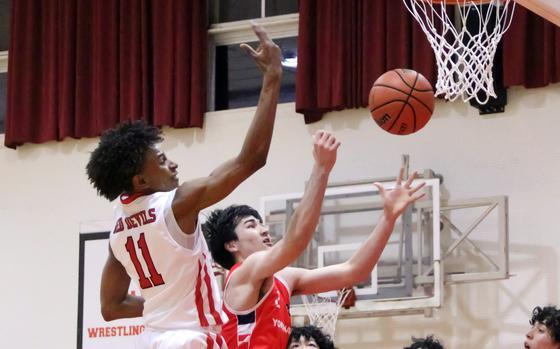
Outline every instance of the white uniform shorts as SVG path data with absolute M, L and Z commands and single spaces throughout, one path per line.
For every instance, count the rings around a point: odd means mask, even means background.
M 227 349 L 227 345 L 222 336 L 218 333 L 210 331 L 204 332 L 199 331 L 182 329 L 183 330 L 175 330 L 159 331 L 147 328 L 138 336 L 135 348 L 138 349 Z

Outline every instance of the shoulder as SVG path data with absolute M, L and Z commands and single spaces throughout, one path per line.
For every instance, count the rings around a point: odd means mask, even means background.
M 277 272 L 275 276 L 279 279 L 286 285 L 289 290 L 294 290 L 294 287 L 301 276 L 305 273 L 306 269 L 294 267 L 287 267 Z

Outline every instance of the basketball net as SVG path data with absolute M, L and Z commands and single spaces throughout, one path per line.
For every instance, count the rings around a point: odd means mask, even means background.
M 485 1 L 465 0 L 443 0 L 439 1 L 425 0 L 403 0 L 406 7 L 420 25 L 435 53 L 438 71 L 438 76 L 436 86 L 436 95 L 451 101 L 461 97 L 464 102 L 474 98 L 480 104 L 485 104 L 492 97 L 496 98 L 493 83 L 492 69 L 494 57 L 499 43 L 503 34 L 509 27 L 512 20 L 515 2 L 511 0 L 489 0 Z M 445 5 L 457 5 L 457 26 L 448 15 Z M 474 32 L 467 27 L 467 21 L 474 28 Z
M 344 302 L 353 289 L 349 288 L 337 292 L 337 296 L 332 298 L 318 294 L 308 295 L 302 295 L 302 300 L 307 312 L 309 318 L 310 324 L 317 327 L 322 330 L 323 333 L 329 335 L 334 342 L 336 324 L 339 312 Z

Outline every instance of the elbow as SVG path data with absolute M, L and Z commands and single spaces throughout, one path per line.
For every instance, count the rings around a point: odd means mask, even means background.
M 250 156 L 250 162 L 255 171 L 265 166 L 266 164 L 269 151 L 269 145 L 262 144 L 255 149 L 254 150 Z
M 111 307 L 107 305 L 102 305 L 101 308 L 101 314 L 104 320 L 108 322 L 111 321 L 116 320 L 117 318 L 114 313 Z
M 242 157 L 238 158 L 238 163 L 243 172 L 248 176 L 253 174 L 265 166 L 267 161 L 267 154 L 260 154 L 256 152 L 256 153 L 249 157 Z
M 248 171 L 250 174 L 251 175 L 255 173 L 266 165 L 266 157 L 263 157 L 257 156 L 249 162 Z
M 362 281 L 367 279 L 369 276 L 371 272 L 371 270 L 365 270 L 362 268 L 358 268 L 355 266 L 351 264 L 346 264 L 347 271 L 343 274 L 348 276 L 348 282 L 346 282 L 350 285 L 355 285 Z
M 258 154 L 253 161 L 253 171 L 255 172 L 259 170 L 265 166 L 267 161 L 267 154 Z

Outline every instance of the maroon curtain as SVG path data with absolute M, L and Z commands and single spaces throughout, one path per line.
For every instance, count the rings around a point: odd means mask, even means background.
M 299 0 L 298 66 L 296 80 L 296 111 L 305 115 L 305 123 L 319 121 L 325 112 L 367 106 L 369 91 L 374 81 L 387 70 L 398 68 L 409 68 L 418 71 L 434 84 L 436 80 L 437 73 L 434 54 L 424 34 L 400 0 Z
M 522 85 L 528 88 L 542 87 L 551 83 L 560 82 L 560 27 L 529 11 L 517 4 L 511 28 L 503 35 L 503 58 L 504 86 Z
M 206 75 L 207 23 L 206 0 L 126 0 L 112 1 L 58 0 L 20 0 L 12 2 L 12 7 L 5 146 L 15 147 L 26 142 L 36 143 L 73 137 L 93 137 L 122 121 L 141 119 L 158 126 L 185 127 L 201 127 L 206 106 Z

